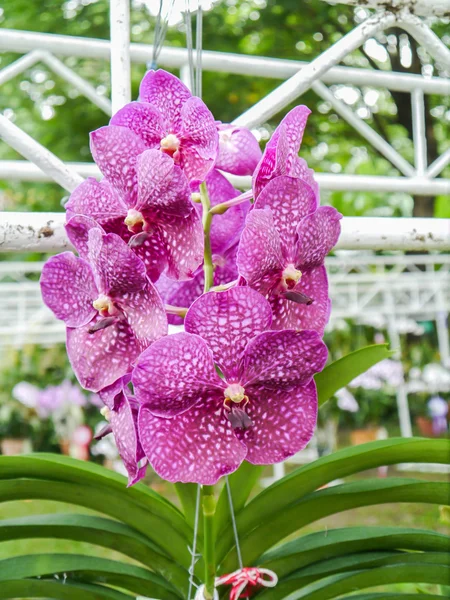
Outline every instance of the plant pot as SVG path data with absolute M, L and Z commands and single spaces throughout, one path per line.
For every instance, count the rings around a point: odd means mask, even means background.
M 433 427 L 431 419 L 422 416 L 418 416 L 415 420 L 417 426 L 421 435 L 427 437 L 432 437 L 434 436 Z
M 379 428 L 373 427 L 374 428 L 356 429 L 351 431 L 350 435 L 351 445 L 358 445 L 374 441 L 379 439 Z
M 29 439 L 11 438 L 6 438 L 1 441 L 1 453 L 6 456 L 10 456 L 27 453 L 31 451 L 31 442 Z

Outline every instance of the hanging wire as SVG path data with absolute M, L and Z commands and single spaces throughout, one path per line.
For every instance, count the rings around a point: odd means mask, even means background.
M 226 483 L 228 499 L 233 530 L 238 561 L 239 567 L 241 569 L 243 569 L 243 564 L 242 557 L 239 540 L 235 515 L 230 485 L 228 476 L 226 476 Z
M 200 502 L 200 485 L 197 486 L 196 505 L 195 510 L 194 529 L 192 546 L 189 550 L 191 554 L 191 563 L 188 571 L 189 575 L 189 586 L 187 600 L 191 600 L 192 587 L 194 586 L 197 587 L 194 581 L 194 575 L 195 565 L 199 556 L 196 554 L 196 550 L 198 533 L 199 514 Z
M 202 1 L 198 0 L 198 7 L 196 25 L 196 72 L 195 91 L 195 95 L 201 98 L 202 94 L 202 52 L 203 16 Z
M 157 69 L 158 59 L 163 46 L 164 42 L 166 36 L 170 18 L 174 7 L 175 0 L 170 0 L 167 10 L 163 17 L 164 0 L 160 0 L 158 13 L 156 18 L 154 36 L 152 59 L 151 63 L 146 64 L 148 69 Z
M 189 81 L 190 79 L 190 89 L 193 90 L 195 81 L 194 78 L 194 64 L 193 47 L 192 26 L 190 6 L 189 0 L 185 0 L 185 12 L 184 14 L 186 30 L 186 43 L 188 55 Z

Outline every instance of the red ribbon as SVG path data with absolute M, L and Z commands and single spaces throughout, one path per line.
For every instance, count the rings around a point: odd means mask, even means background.
M 230 600 L 237 600 L 240 598 L 249 598 L 254 590 L 260 587 L 274 587 L 278 581 L 277 575 L 273 572 L 267 569 L 255 567 L 241 568 L 230 574 L 224 575 L 216 579 L 216 585 L 231 585 Z

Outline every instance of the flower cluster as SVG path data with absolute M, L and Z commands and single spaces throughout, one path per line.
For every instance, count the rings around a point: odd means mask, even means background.
M 139 100 L 126 105 L 113 116 L 109 125 L 91 133 L 91 152 L 104 177 L 100 182 L 90 177 L 75 189 L 67 204 L 66 232 L 78 255 L 68 252 L 48 259 L 40 279 L 44 301 L 67 326 L 67 349 L 75 374 L 83 387 L 99 394 L 105 406 L 102 411 L 109 423 L 102 434 L 113 433 L 131 484 L 142 479 L 148 462 L 158 474 L 169 480 L 213 484 L 222 476 L 237 469 L 244 459 L 255 464 L 268 464 L 284 460 L 306 446 L 314 431 L 317 413 L 317 394 L 313 376 L 323 368 L 328 354 L 321 337 L 329 316 L 330 304 L 324 258 L 338 240 L 341 215 L 333 208 L 319 206 L 318 188 L 312 171 L 298 154 L 309 111 L 301 105 L 286 115 L 262 153 L 251 131 L 215 121 L 209 109 L 174 76 L 162 70 L 148 72 L 141 83 Z M 223 174 L 253 175 L 252 191 L 240 195 Z M 206 291 L 203 264 L 213 269 L 213 289 Z M 184 324 L 184 330 L 168 336 L 168 324 Z

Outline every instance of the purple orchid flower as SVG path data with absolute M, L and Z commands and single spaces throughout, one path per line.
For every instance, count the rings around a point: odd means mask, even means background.
M 237 256 L 238 271 L 248 285 L 261 293 L 270 301 L 273 312 L 273 329 L 312 329 L 322 333 L 328 320 L 331 306 L 328 296 L 328 283 L 324 261 L 325 257 L 337 242 L 340 232 L 340 220 L 342 216 L 333 207 L 317 207 L 317 195 L 304 180 L 287 176 L 279 176 L 269 182 L 258 196 L 253 209 L 247 216 L 245 229 L 242 234 Z
M 252 175 L 256 167 L 262 156 L 262 152 L 258 142 L 250 130 L 244 127 L 237 127 L 230 124 L 223 124 L 218 121 L 217 126 L 219 137 L 219 151 L 215 167 L 228 173 L 241 176 Z
M 213 115 L 201 99 L 193 96 L 186 86 L 175 76 L 163 70 L 148 71 L 142 81 L 140 87 L 139 101 L 129 103 L 115 114 L 110 121 L 110 126 L 121 126 L 135 133 L 140 139 L 145 148 L 157 149 L 169 156 L 180 166 L 189 181 L 195 184 L 204 181 L 209 171 L 213 168 L 218 152 L 218 135 Z
M 250 206 L 249 202 L 229 208 L 223 215 L 214 215 L 210 234 L 214 268 L 214 285 L 221 285 L 229 283 L 237 279 L 238 275 L 236 263 L 236 258 L 238 242 L 245 223 L 245 219 Z M 203 267 L 199 267 L 192 280 L 180 282 L 174 282 L 163 275 L 158 281 L 156 286 L 166 304 L 188 308 L 203 293 L 204 285 Z M 207 176 L 206 183 L 211 205 L 214 206 L 239 195 L 239 191 L 235 189 L 220 172 L 215 169 Z M 181 324 L 183 320 L 175 315 L 168 315 L 169 324 Z M 201 208 L 196 204 L 200 214 Z
M 269 331 L 272 317 L 270 305 L 260 294 L 248 287 L 237 287 L 224 292 L 210 292 L 200 297 L 191 307 L 185 319 L 186 332 L 168 336 L 157 341 L 140 356 L 132 375 L 136 398 L 140 405 L 138 421 L 139 439 L 150 464 L 161 477 L 170 481 L 194 482 L 213 485 L 220 477 L 237 469 L 244 459 L 254 464 L 269 464 L 283 460 L 304 448 L 313 435 L 317 414 L 317 392 L 312 376 L 324 367 L 328 351 L 317 333 L 312 331 Z M 224 378 L 218 376 L 215 365 L 219 368 Z
M 188 182 L 181 170 L 170 157 L 156 150 L 145 150 L 140 139 L 132 132 L 122 127 L 109 126 L 98 130 L 92 134 L 93 156 L 108 179 L 99 182 L 89 177 L 74 190 L 66 206 L 68 219 L 77 214 L 91 217 L 107 231 L 118 234 L 127 242 L 146 265 L 148 276 L 155 282 L 165 269 L 170 279 L 189 279 L 203 260 L 203 232 L 200 218 L 191 202 Z
M 80 231 L 88 238 L 85 244 L 79 244 L 81 257 L 76 257 L 72 252 L 66 252 L 50 258 L 44 266 L 40 282 L 44 302 L 67 327 L 67 350 L 74 371 L 81 385 L 86 389 L 96 392 L 111 384 L 130 370 L 134 360 L 154 340 L 167 333 L 167 321 L 161 299 L 146 274 L 145 266 L 121 238 L 114 234 L 105 234 L 99 226 Z M 71 237 L 80 234 L 75 226 Z M 67 229 L 71 230 L 70 222 Z
M 101 412 L 109 423 L 95 438 L 100 439 L 109 433 L 113 434 L 119 454 L 128 473 L 128 486 L 135 484 L 145 476 L 148 463 L 138 437 L 137 426 L 137 421 L 139 405 L 131 395 L 128 387 L 131 377 L 127 374 L 101 392 L 100 396 L 106 405 Z
M 254 172 L 252 181 L 253 197 L 256 199 L 267 184 L 276 177 L 286 175 L 305 180 L 318 198 L 318 186 L 314 178 L 314 172 L 308 166 L 305 160 L 298 156 L 308 117 L 311 112 L 306 106 L 300 105 L 291 110 L 282 120 L 267 143 L 262 157 Z

